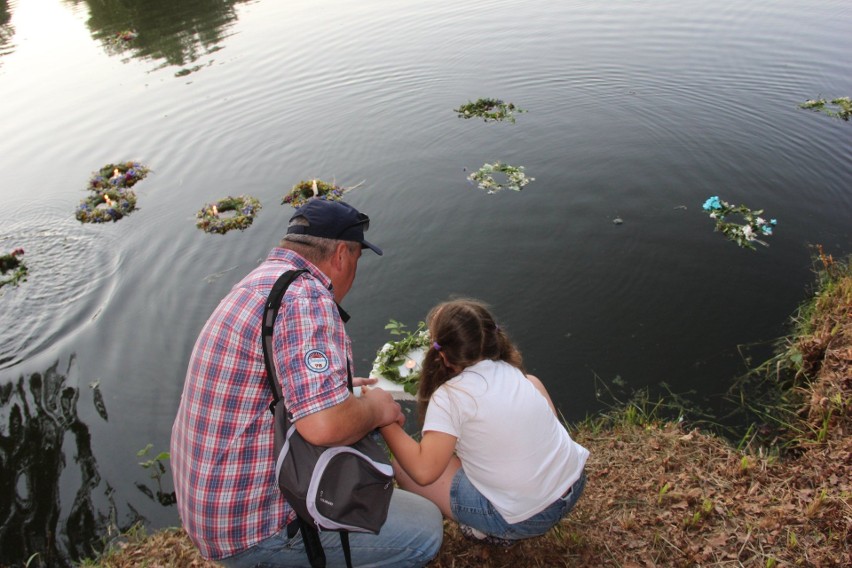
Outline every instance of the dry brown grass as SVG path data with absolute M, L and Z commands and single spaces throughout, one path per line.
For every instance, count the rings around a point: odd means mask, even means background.
M 852 566 L 852 323 L 852 278 L 846 276 L 822 299 L 807 333 L 796 340 L 807 372 L 815 373 L 816 379 L 799 386 L 806 402 L 801 409 L 796 450 L 780 459 L 763 451 L 741 453 L 718 437 L 695 430 L 687 431 L 673 423 L 628 424 L 616 422 L 602 429 L 587 426 L 571 434 L 592 453 L 587 466 L 588 484 L 576 508 L 562 523 L 545 536 L 520 543 L 509 549 L 472 543 L 461 536 L 453 523 L 445 523 L 445 543 L 430 568 L 514 567 L 521 566 L 564 567 L 739 566 L 768 568 L 784 566 L 831 567 Z M 200 558 L 181 530 L 169 530 L 125 546 L 121 553 L 106 556 L 100 565 L 119 568 L 135 566 L 215 566 Z

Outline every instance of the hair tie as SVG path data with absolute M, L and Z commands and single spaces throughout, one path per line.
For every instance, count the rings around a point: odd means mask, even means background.
M 439 351 L 441 350 L 441 346 L 435 340 L 432 345 L 435 350 Z

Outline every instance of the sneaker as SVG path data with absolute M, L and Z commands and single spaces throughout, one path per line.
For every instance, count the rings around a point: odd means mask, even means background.
M 508 548 L 514 545 L 516 541 L 501 538 L 486 534 L 470 526 L 459 524 L 458 526 L 463 536 L 468 539 L 480 543 L 502 546 Z

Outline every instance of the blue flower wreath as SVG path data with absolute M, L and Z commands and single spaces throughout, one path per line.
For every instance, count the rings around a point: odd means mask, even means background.
M 755 249 L 754 242 L 767 246 L 769 244 L 757 238 L 771 236 L 777 223 L 776 219 L 767 220 L 760 216 L 764 210 L 752 210 L 743 205 L 734 206 L 722 200 L 717 196 L 712 196 L 706 200 L 702 207 L 716 223 L 715 230 L 720 232 L 743 248 Z M 724 219 L 732 214 L 739 214 L 746 223 L 740 224 L 729 222 Z

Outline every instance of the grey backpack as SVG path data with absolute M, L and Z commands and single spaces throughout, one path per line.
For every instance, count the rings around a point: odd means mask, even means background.
M 325 558 L 318 536 L 318 530 L 339 531 L 347 566 L 352 566 L 347 532 L 363 532 L 377 534 L 386 520 L 393 489 L 393 471 L 385 451 L 370 434 L 352 445 L 331 447 L 315 446 L 304 439 L 292 423 L 281 393 L 272 358 L 272 339 L 274 324 L 284 294 L 292 281 L 307 270 L 302 269 L 283 273 L 272 288 L 265 307 L 262 329 L 262 340 L 267 377 L 273 397 L 270 409 L 274 416 L 275 434 L 274 446 L 276 458 L 275 473 L 280 491 L 297 514 L 306 550 L 312 566 L 319 567 L 325 566 Z M 347 368 L 350 392 L 352 388 L 351 370 Z M 341 316 L 345 322 L 348 316 L 340 309 Z

